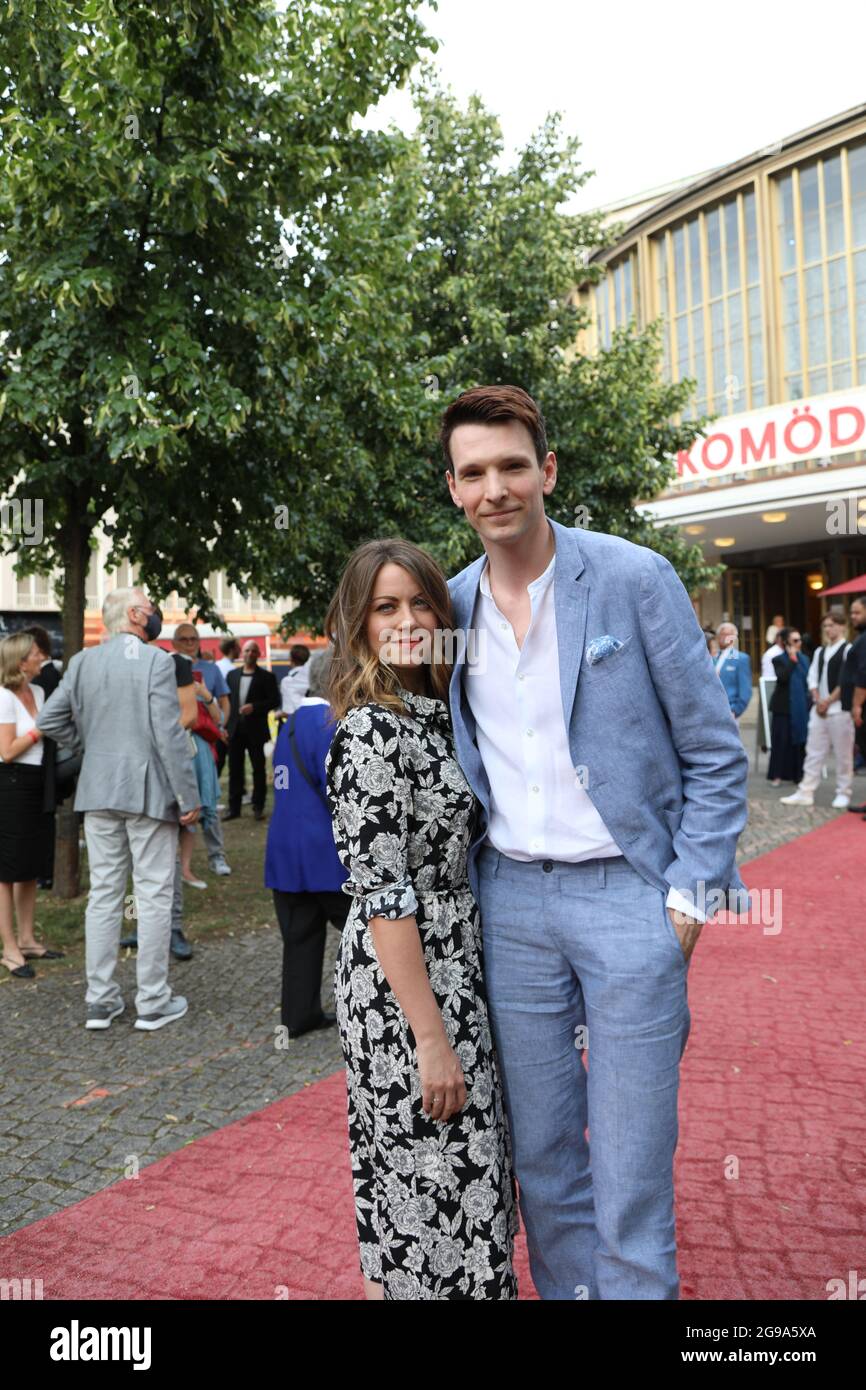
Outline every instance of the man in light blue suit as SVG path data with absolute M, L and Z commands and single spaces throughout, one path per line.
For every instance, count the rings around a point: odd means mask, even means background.
M 734 623 L 724 622 L 718 627 L 716 635 L 720 652 L 713 662 L 726 692 L 733 715 L 737 719 L 743 714 L 752 697 L 752 686 L 751 663 L 748 654 L 738 650 L 738 628 Z
M 450 494 L 482 541 L 486 553 L 449 582 L 457 629 L 469 638 L 457 655 L 450 690 L 456 751 L 483 812 L 470 850 L 469 876 L 481 909 L 485 979 L 504 1088 L 533 1279 L 542 1299 L 677 1299 L 678 1294 L 673 1196 L 679 1065 L 688 1035 L 687 970 L 708 901 L 742 908 L 745 887 L 736 867 L 736 844 L 746 821 L 747 757 L 688 595 L 667 559 L 616 536 L 565 527 L 546 518 L 544 500 L 555 488 L 557 467 L 537 405 L 522 389 L 510 387 L 478 387 L 455 400 L 444 415 L 441 435 Z

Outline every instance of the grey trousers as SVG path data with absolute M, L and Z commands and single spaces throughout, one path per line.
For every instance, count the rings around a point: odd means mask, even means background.
M 173 883 L 173 892 L 171 912 L 171 930 L 182 929 L 183 925 L 183 883 L 179 853 L 175 856 L 175 863 Z
M 178 824 L 123 812 L 91 811 L 84 814 L 84 829 L 88 852 L 90 888 L 85 918 L 87 1003 L 114 1005 L 122 1001 L 121 989 L 114 976 L 124 915 L 127 881 L 131 870 L 133 880 L 134 914 L 138 933 L 136 1010 L 140 1015 L 158 1012 L 172 996 L 168 981 L 173 876 L 177 854 Z

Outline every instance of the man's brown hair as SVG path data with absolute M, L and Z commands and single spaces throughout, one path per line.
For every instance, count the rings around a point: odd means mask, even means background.
M 50 659 L 52 655 L 52 648 L 50 635 L 44 627 L 34 623 L 21 630 L 31 634 L 35 643 L 39 649 L 46 658 Z
M 453 474 L 454 468 L 450 450 L 450 440 L 454 429 L 461 424 L 470 423 L 495 424 L 516 420 L 527 428 L 533 441 L 537 461 L 540 467 L 549 451 L 544 420 L 537 404 L 525 390 L 515 385 L 476 386 L 462 393 L 448 406 L 442 418 L 439 437 L 447 467 Z

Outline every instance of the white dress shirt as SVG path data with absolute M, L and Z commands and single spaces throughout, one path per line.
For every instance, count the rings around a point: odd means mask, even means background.
M 489 562 L 481 573 L 472 626 L 486 637 L 479 639 L 486 663 L 465 668 L 465 692 L 477 726 L 477 744 L 491 788 L 490 818 L 486 843 L 513 859 L 523 861 L 550 859 L 571 863 L 622 854 L 582 784 L 571 759 L 560 692 L 557 633 L 554 606 L 555 554 L 545 572 L 527 586 L 531 607 L 531 621 L 520 649 L 511 624 L 496 605 L 489 585 Z M 670 888 L 666 904 L 705 921 L 691 901 Z
M 777 656 L 783 654 L 783 648 L 774 644 L 767 649 L 763 654 L 761 660 L 761 674 L 763 678 L 777 680 L 777 674 L 773 664 L 773 659 Z

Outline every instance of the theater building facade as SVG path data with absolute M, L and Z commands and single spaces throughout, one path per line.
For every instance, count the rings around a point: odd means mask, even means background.
M 592 316 L 580 346 L 591 353 L 610 345 L 612 331 L 633 319 L 642 327 L 657 318 L 662 324 L 664 376 L 669 380 L 693 379 L 697 385 L 682 421 L 708 414 L 716 417 L 676 460 L 676 476 L 663 495 L 637 504 L 659 524 L 675 525 L 701 546 L 707 559 L 727 566 L 719 587 L 692 595 L 701 624 L 714 626 L 725 618 L 735 621 L 756 676 L 766 628 L 778 612 L 819 641 L 824 589 L 866 572 L 866 111 L 864 104 L 730 165 L 605 212 L 624 226 L 614 246 L 593 257 L 608 270 L 602 281 L 579 291 Z

